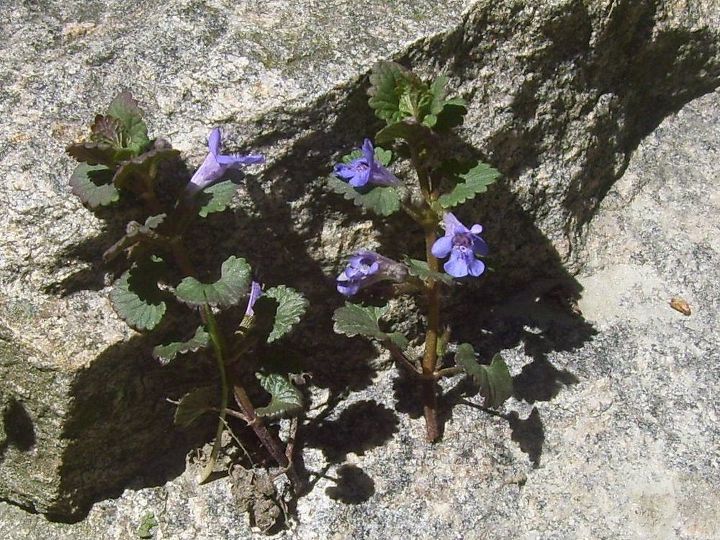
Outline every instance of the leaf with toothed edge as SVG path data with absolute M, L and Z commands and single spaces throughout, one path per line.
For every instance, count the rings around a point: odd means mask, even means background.
M 411 259 L 407 256 L 403 258 L 403 262 L 408 268 L 410 275 L 417 277 L 423 280 L 431 279 L 437 281 L 447 284 L 452 284 L 453 280 L 451 276 L 443 273 L 431 271 L 426 261 Z
M 174 359 L 177 355 L 191 352 L 195 352 L 210 345 L 210 339 L 209 335 L 202 326 L 198 327 L 193 337 L 184 342 L 173 342 L 168 344 L 155 346 L 151 355 L 163 365 L 165 365 Z
M 364 306 L 357 304 L 346 302 L 345 306 L 336 309 L 333 315 L 334 325 L 334 332 L 351 337 L 358 335 L 375 338 L 382 341 L 388 337 L 379 327 L 379 319 L 387 312 L 387 307 Z
M 231 256 L 221 265 L 221 277 L 218 281 L 208 284 L 202 283 L 193 277 L 186 277 L 178 285 L 175 291 L 176 296 L 180 301 L 190 305 L 198 306 L 207 305 L 225 307 L 235 305 L 247 294 L 251 281 L 251 269 L 249 265 L 244 259 Z
M 506 364 L 500 355 L 496 354 L 489 365 L 483 365 L 478 363 L 475 357 L 475 352 L 471 344 L 465 343 L 458 345 L 455 358 L 456 362 L 471 378 L 479 388 L 481 395 L 485 398 L 485 402 L 489 407 L 496 408 L 500 407 L 513 393 L 512 377 Z
M 224 211 L 230 204 L 238 190 L 239 186 L 231 181 L 227 180 L 208 186 L 200 193 L 196 195 L 195 199 L 202 204 L 197 213 L 202 217 L 207 217 L 209 214 Z
M 174 424 L 183 427 L 187 427 L 204 414 L 217 408 L 220 396 L 216 387 L 208 386 L 196 389 L 183 396 L 178 405 L 174 417 Z
M 158 280 L 165 269 L 164 262 L 160 258 L 135 264 L 116 281 L 110 294 L 111 303 L 116 312 L 128 325 L 137 330 L 152 330 L 162 319 L 166 311 L 167 306 L 166 302 L 167 296 L 158 286 Z
M 463 203 L 479 194 L 487 191 L 489 185 L 493 184 L 501 175 L 501 173 L 486 163 L 478 163 L 470 169 L 456 175 L 454 179 L 457 183 L 450 192 L 439 197 L 438 201 L 443 208 L 448 209 Z
M 400 196 L 397 188 L 393 186 L 374 186 L 367 188 L 356 189 L 348 183 L 334 176 L 328 176 L 327 182 L 330 189 L 336 193 L 351 201 L 358 207 L 362 207 L 379 215 L 385 217 L 397 212 L 400 208 Z
M 258 301 L 264 298 L 273 299 L 277 302 L 277 306 L 272 329 L 268 337 L 267 343 L 271 343 L 291 331 L 294 326 L 298 323 L 306 311 L 308 304 L 307 300 L 299 293 L 293 289 L 282 285 L 268 289 Z
M 139 107 L 137 102 L 128 91 L 123 91 L 116 96 L 110 104 L 108 108 L 107 115 L 118 119 L 122 125 L 125 138 L 123 146 L 132 150 L 135 155 L 141 153 L 149 144 L 149 140 L 147 130 L 147 126 L 143 120 L 143 112 Z
M 267 406 L 255 408 L 255 412 L 259 416 L 271 419 L 281 417 L 296 416 L 303 408 L 302 394 L 285 376 L 273 373 L 268 375 L 257 373 L 256 376 L 259 380 L 261 385 L 271 396 L 271 401 Z
M 73 194 L 79 197 L 82 202 L 93 208 L 100 206 L 106 206 L 119 200 L 119 192 L 116 187 L 112 184 L 112 173 L 105 165 L 90 165 L 82 163 L 77 166 L 73 172 L 69 182 Z

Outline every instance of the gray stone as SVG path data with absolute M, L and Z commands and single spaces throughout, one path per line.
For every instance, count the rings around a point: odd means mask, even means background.
M 461 19 L 461 3 L 395 2 L 390 23 L 381 24 L 387 5 L 368 8 L 348 2 L 203 5 L 196 2 L 15 7 L 3 24 L 7 40 L 0 61 L 3 79 L 14 81 L 0 91 L 3 116 L 0 171 L 4 237 L 0 242 L 0 368 L 2 372 L 3 433 L 0 496 L 40 512 L 75 516 L 90 501 L 140 475 L 120 499 L 99 501 L 81 524 L 54 524 L 3 504 L 0 534 L 8 538 L 132 537 L 147 511 L 154 512 L 163 538 L 247 538 L 251 533 L 225 479 L 197 488 L 188 473 L 156 488 L 145 464 L 154 454 L 184 444 L 168 436 L 170 408 L 162 399 L 189 384 L 191 374 L 161 371 L 147 361 L 147 343 L 128 331 L 111 313 L 97 255 L 105 245 L 100 223 L 69 195 L 66 181 L 72 166 L 61 149 L 119 89 L 129 85 L 147 109 L 153 133 L 166 136 L 197 165 L 209 127 L 224 122 L 231 142 L 271 156 L 261 182 L 249 178 L 235 235 L 224 234 L 220 249 L 246 254 L 271 282 L 287 282 L 309 295 L 317 308 L 298 347 L 339 371 L 317 369 L 318 399 L 349 384 L 356 392 L 323 422 L 309 423 L 304 453 L 308 468 L 353 480 L 340 487 L 323 477 L 298 504 L 299 537 L 659 537 L 710 538 L 718 536 L 717 408 L 710 396 L 717 385 L 716 280 L 718 263 L 717 204 L 718 95 L 682 105 L 719 85 L 718 2 L 550 1 L 535 6 L 509 1 L 472 3 Z M 364 101 L 367 70 L 375 59 L 393 56 L 429 75 L 444 70 L 471 105 L 463 136 L 505 174 L 505 181 L 466 214 L 481 216 L 497 259 L 497 272 L 466 294 L 496 298 L 485 317 L 470 308 L 459 330 L 488 351 L 504 350 L 516 376 L 517 398 L 496 418 L 463 404 L 463 388 L 447 388 L 452 408 L 443 443 L 429 447 L 422 441 L 422 425 L 395 373 L 345 359 L 351 353 L 367 359 L 373 352 L 329 336 L 328 280 L 350 249 L 380 241 L 358 211 L 350 231 L 317 177 L 326 174 L 334 155 L 355 145 L 374 125 Z M 695 311 L 688 319 L 669 308 L 670 296 L 683 296 Z M 273 214 L 277 228 L 258 237 L 256 215 Z M 389 250 L 408 249 L 398 233 Z M 285 268 L 303 268 L 289 279 Z M 55 144 L 38 157 L 52 135 Z

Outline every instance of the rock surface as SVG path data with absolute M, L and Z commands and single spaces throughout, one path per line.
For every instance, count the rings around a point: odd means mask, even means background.
M 188 473 L 165 484 L 146 467 L 149 452 L 188 444 L 167 436 L 171 408 L 162 400 L 192 379 L 192 373 L 169 374 L 147 364 L 147 343 L 132 336 L 110 312 L 97 256 L 105 242 L 99 223 L 70 196 L 65 182 L 72 166 L 61 150 L 117 90 L 129 84 L 145 107 L 154 133 L 166 136 L 197 165 L 209 126 L 227 122 L 230 139 L 272 157 L 262 182 L 248 183 L 244 219 L 222 247 L 242 249 L 271 281 L 289 281 L 276 269 L 291 263 L 303 268 L 292 283 L 322 306 L 328 293 L 317 285 L 333 275 L 346 252 L 373 239 L 359 213 L 352 233 L 337 234 L 347 223 L 327 205 L 337 205 L 314 179 L 328 170 L 333 155 L 357 144 L 373 122 L 363 103 L 367 69 L 376 58 L 393 56 L 428 74 L 444 70 L 471 105 L 464 137 L 504 173 L 507 180 L 476 206 L 498 255 L 498 272 L 475 292 L 516 290 L 512 298 L 495 302 L 489 316 L 468 319 L 488 337 L 471 337 L 489 353 L 503 349 L 516 375 L 517 399 L 497 418 L 463 404 L 463 388 L 448 388 L 449 418 L 444 441 L 433 448 L 422 443 L 422 426 L 394 372 L 359 368 L 348 376 L 319 371 L 315 379 L 332 392 L 348 381 L 355 391 L 330 417 L 307 428 L 305 459 L 309 469 L 347 480 L 338 485 L 323 477 L 299 503 L 293 533 L 303 538 L 348 537 L 652 537 L 713 538 L 719 534 L 717 408 L 711 394 L 718 383 L 717 356 L 718 178 L 720 100 L 715 92 L 679 107 L 718 86 L 720 6 L 713 1 L 557 1 L 536 6 L 510 1 L 472 3 L 460 18 L 463 3 L 395 2 L 389 25 L 379 23 L 390 8 L 381 2 L 363 10 L 351 2 L 234 4 L 186 2 L 85 4 L 83 8 L 17 5 L 3 25 L 9 38 L 0 58 L 3 79 L 15 81 L 0 91 L 3 114 L 0 172 L 5 236 L 0 242 L 0 372 L 3 378 L 0 496 L 39 511 L 68 515 L 137 474 L 134 484 L 118 499 L 98 502 L 83 523 L 57 524 L 2 504 L 0 534 L 8 538 L 132 538 L 148 510 L 158 518 L 157 538 L 247 538 L 251 533 L 244 515 L 232 507 L 227 479 L 197 488 Z M 329 359 L 348 349 L 347 340 L 327 338 L 329 305 L 307 327 L 316 332 L 297 346 L 311 352 L 324 342 Z M 249 248 L 257 212 L 272 213 L 278 230 L 255 240 L 264 250 Z M 670 296 L 684 296 L 694 311 L 688 318 L 668 307 Z M 347 39 L 359 19 L 366 31 Z
M 585 264 L 577 277 L 584 290 L 578 308 L 597 334 L 578 348 L 563 350 L 579 329 L 557 304 L 528 302 L 522 294 L 496 306 L 492 315 L 503 332 L 520 327 L 526 333 L 518 346 L 503 353 L 511 360 L 519 393 L 498 417 L 473 409 L 474 397 L 455 406 L 442 443 L 430 447 L 422 441 L 423 419 L 397 413 L 397 376 L 393 369 L 380 372 L 373 386 L 355 393 L 324 421 L 313 426 L 306 438 L 305 462 L 310 471 L 325 471 L 308 495 L 299 500 L 297 521 L 277 537 L 320 538 L 717 538 L 720 533 L 720 430 L 714 390 L 719 383 L 718 284 L 720 277 L 720 185 L 720 93 L 710 93 L 673 114 L 639 144 L 624 175 L 606 195 L 591 223 L 581 257 Z M 198 488 L 188 472 L 160 487 L 126 490 L 118 499 L 96 503 L 86 520 L 74 525 L 53 523 L 9 505 L 0 505 L 0 535 L 7 539 L 133 538 L 148 512 L 158 520 L 155 539 L 252 538 L 245 515 L 236 511 L 227 477 Z M 668 305 L 672 296 L 684 297 L 693 312 L 687 317 Z M 545 339 L 545 354 L 538 354 L 537 339 Z

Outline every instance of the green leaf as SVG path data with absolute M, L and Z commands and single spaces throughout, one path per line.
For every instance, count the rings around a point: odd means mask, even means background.
M 294 326 L 298 323 L 306 311 L 308 304 L 307 300 L 299 293 L 293 289 L 282 285 L 268 289 L 258 301 L 264 298 L 273 299 L 277 304 L 273 326 L 267 340 L 268 343 L 273 342 L 291 331 Z
M 423 101 L 428 93 L 428 87 L 413 73 L 397 63 L 385 61 L 381 61 L 374 66 L 370 76 L 370 87 L 368 91 L 370 107 L 374 110 L 377 117 L 384 120 L 388 123 L 393 123 L 420 113 Z
M 412 259 L 405 257 L 402 262 L 408 267 L 410 275 L 417 277 L 425 281 L 430 279 L 447 284 L 452 284 L 453 280 L 451 276 L 443 273 L 431 271 L 428 266 L 428 263 L 424 261 Z
M 123 163 L 116 172 L 113 178 L 113 182 L 116 187 L 126 189 L 137 194 L 141 194 L 147 191 L 149 187 L 153 186 L 156 179 L 159 168 L 162 162 L 176 159 L 181 153 L 177 150 L 166 147 L 160 147 L 146 152 Z
M 190 352 L 195 352 L 208 346 L 210 342 L 209 335 L 203 327 L 198 327 L 193 337 L 184 342 L 174 342 L 164 345 L 155 346 L 152 352 L 152 357 L 164 365 L 168 363 L 172 360 L 179 354 L 184 354 Z
M 501 175 L 501 173 L 486 163 L 479 163 L 463 173 L 457 174 L 454 179 L 458 182 L 451 192 L 441 196 L 438 200 L 440 204 L 443 208 L 448 209 L 465 202 L 475 197 L 476 195 L 487 191 L 488 186 L 495 182 Z
M 142 152 L 149 144 L 149 140 L 146 125 L 142 118 L 143 114 L 136 101 L 128 91 L 123 91 L 116 96 L 110 104 L 108 108 L 107 115 L 117 119 L 122 123 L 124 137 L 123 146 L 131 150 L 136 155 Z
M 383 166 L 388 166 L 392 159 L 392 151 L 381 148 L 383 147 L 376 146 L 374 149 L 374 156 L 377 161 Z
M 400 196 L 397 188 L 393 186 L 374 186 L 367 188 L 356 189 L 348 183 L 334 176 L 328 176 L 327 181 L 329 188 L 338 194 L 342 195 L 345 199 L 350 200 L 357 206 L 362 207 L 381 216 L 388 216 L 398 211 L 400 207 Z
M 103 253 L 103 259 L 107 264 L 124 251 L 128 250 L 128 258 L 139 259 L 138 255 L 143 252 L 143 248 L 138 245 L 145 241 L 148 243 L 164 243 L 165 238 L 157 233 L 156 229 L 162 225 L 166 217 L 165 213 L 147 217 L 144 225 L 134 221 L 130 221 L 126 227 L 126 234 L 122 237 Z
M 405 350 L 409 344 L 409 340 L 400 332 L 386 333 L 387 338 L 401 350 Z
M 336 309 L 333 315 L 334 325 L 334 331 L 339 334 L 343 334 L 350 337 L 358 335 L 375 338 L 381 341 L 387 339 L 387 335 L 379 329 L 379 318 L 387 311 L 387 307 L 364 306 L 350 303 L 346 303 L 345 306 Z
M 123 129 L 122 124 L 118 119 L 108 116 L 96 115 L 95 120 L 91 128 L 90 140 L 95 143 L 100 144 L 106 144 L 118 148 L 123 148 Z
M 391 144 L 398 139 L 404 140 L 414 147 L 426 147 L 431 146 L 434 136 L 432 132 L 428 126 L 414 122 L 403 121 L 390 124 L 378 132 L 376 136 L 376 140 L 378 144 Z
M 207 187 L 195 197 L 201 204 L 198 212 L 201 217 L 207 217 L 210 213 L 221 212 L 227 208 L 238 190 L 238 185 L 229 180 L 226 180 Z
M 93 208 L 109 205 L 119 199 L 119 192 L 112 183 L 112 173 L 105 165 L 89 165 L 81 162 L 75 169 L 72 174 L 69 182 L 73 194 L 79 197 L 82 202 Z
M 186 277 L 177 286 L 175 293 L 179 300 L 189 305 L 200 306 L 208 304 L 212 306 L 228 307 L 236 304 L 247 294 L 251 280 L 251 269 L 249 265 L 244 259 L 231 256 L 221 265 L 221 278 L 216 282 L 209 284 L 205 284 L 192 277 Z
M 219 393 L 215 387 L 211 386 L 206 386 L 194 390 L 183 396 L 178 405 L 174 417 L 174 424 L 180 426 L 187 427 L 205 413 L 211 411 L 217 407 L 219 400 Z
M 429 113 L 433 115 L 439 115 L 445 104 L 446 88 L 448 77 L 440 74 L 430 86 L 430 93 L 432 97 L 430 102 Z
M 66 152 L 78 161 L 87 163 L 90 165 L 106 165 L 113 169 L 122 161 L 130 158 L 134 155 L 131 150 L 124 148 L 119 148 L 107 143 L 82 142 L 78 143 L 74 143 L 66 147 Z
M 259 380 L 261 385 L 267 392 L 271 394 L 271 401 L 266 407 L 258 407 L 255 411 L 258 416 L 269 418 L 274 418 L 290 416 L 296 416 L 303 408 L 302 395 L 300 391 L 289 381 L 287 377 L 279 374 L 270 374 L 266 376 L 259 373 L 256 375 Z
M 166 311 L 165 295 L 158 287 L 158 280 L 164 269 L 164 264 L 159 259 L 135 264 L 116 281 L 110 294 L 111 304 L 119 316 L 131 327 L 138 330 L 151 330 L 161 321 Z
M 359 158 L 363 156 L 362 150 L 356 149 L 341 158 L 341 162 L 347 164 L 354 160 Z
M 490 407 L 498 408 L 513 394 L 512 378 L 508 368 L 501 356 L 497 353 L 493 358 L 490 365 L 482 365 L 477 362 L 472 345 L 465 343 L 458 346 L 455 358 L 456 362 L 472 379 L 479 388 L 480 393 L 485 399 L 485 404 Z

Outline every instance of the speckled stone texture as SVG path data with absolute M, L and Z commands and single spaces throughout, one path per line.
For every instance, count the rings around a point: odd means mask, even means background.
M 490 2 L 367 2 L 164 2 L 13 5 L 2 23 L 0 111 L 0 227 L 0 360 L 2 419 L 0 434 L 0 497 L 56 517 L 79 516 L 91 501 L 101 498 L 83 522 L 66 526 L 3 504 L 0 508 L 0 535 L 9 538 L 131 538 L 148 510 L 158 518 L 157 538 L 248 538 L 247 518 L 232 505 L 227 479 L 197 488 L 189 475 L 156 474 L 147 463 L 170 448 L 185 449 L 191 444 L 169 426 L 172 409 L 164 400 L 192 382 L 193 372 L 159 370 L 147 357 L 148 342 L 132 334 L 111 314 L 99 255 L 110 240 L 101 224 L 70 195 L 66 182 L 73 165 L 61 150 L 121 88 L 130 87 L 147 110 L 152 134 L 166 136 L 197 167 L 209 128 L 224 123 L 232 147 L 266 152 L 270 161 L 260 180 L 249 179 L 236 215 L 214 223 L 220 254 L 245 254 L 269 283 L 285 282 L 307 293 L 315 307 L 294 347 L 316 359 L 317 403 L 349 386 L 352 393 L 328 417 L 305 426 L 304 454 L 308 470 L 326 473 L 298 503 L 297 520 L 284 535 L 305 538 L 637 538 L 713 538 L 718 536 L 718 487 L 717 372 L 718 165 L 718 94 L 696 98 L 718 87 L 720 7 L 715 1 L 546 1 L 537 5 L 507 0 Z M 447 72 L 454 88 L 471 103 L 463 138 L 504 173 L 504 181 L 465 213 L 482 216 L 497 271 L 451 304 L 464 322 L 456 333 L 489 354 L 503 349 L 516 377 L 516 397 L 498 417 L 482 412 L 463 386 L 448 382 L 446 438 L 437 446 L 426 446 L 411 392 L 362 342 L 333 337 L 329 325 L 331 279 L 348 250 L 379 244 L 366 217 L 327 194 L 319 180 L 337 156 L 369 133 L 374 121 L 364 102 L 367 71 L 374 60 L 391 56 L 426 74 Z M 667 306 L 671 295 L 686 298 L 694 312 L 687 318 Z M 405 239 L 399 229 L 386 249 L 399 251 Z M 257 229 L 260 214 L 273 215 L 274 227 Z M 412 333 L 416 320 L 409 319 L 401 329 Z M 351 221 L 336 210 L 351 210 Z

